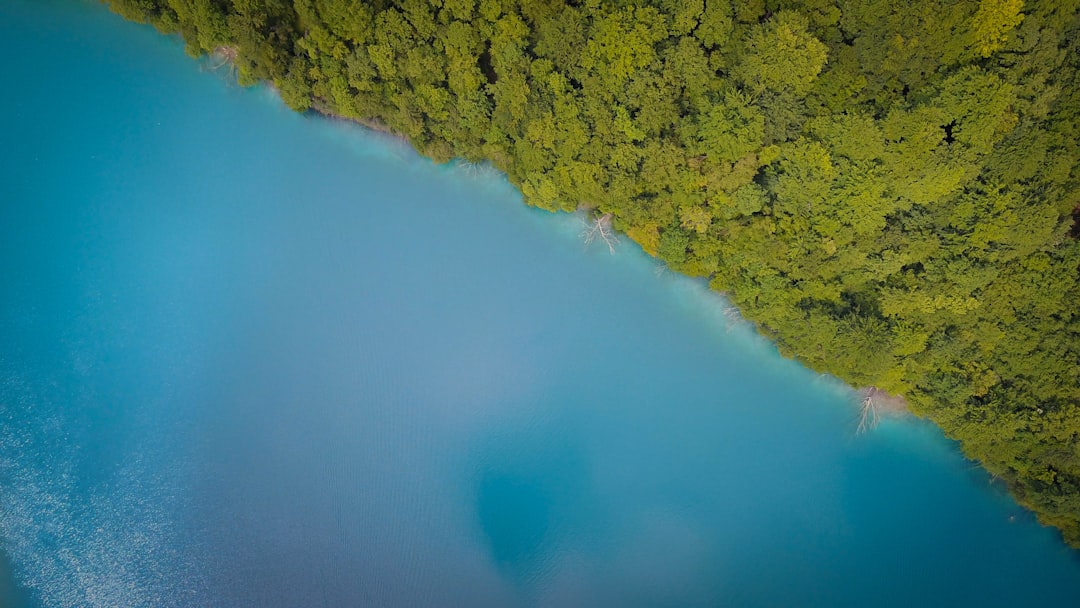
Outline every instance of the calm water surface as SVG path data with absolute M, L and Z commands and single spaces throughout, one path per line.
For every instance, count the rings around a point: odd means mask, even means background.
M 584 249 L 579 219 L 527 209 L 504 179 L 483 170 L 431 165 L 398 143 L 346 125 L 291 114 L 266 89 L 243 90 L 183 55 L 179 42 L 119 20 L 94 3 L 7 0 L 0 4 L 0 51 L 6 58 L 0 122 L 0 543 L 11 572 L 0 576 L 0 603 L 21 606 L 654 606 L 1073 605 L 1080 592 L 1080 560 L 967 462 L 927 423 L 892 419 L 868 435 L 856 436 L 851 395 L 840 385 L 781 358 L 699 284 L 665 272 L 634 247 Z

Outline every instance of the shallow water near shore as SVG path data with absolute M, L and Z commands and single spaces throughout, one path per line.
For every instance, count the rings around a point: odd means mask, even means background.
M 781 357 L 700 283 L 665 271 L 625 239 L 614 254 L 582 245 L 580 219 L 528 209 L 505 179 L 485 169 L 429 163 L 396 140 L 343 123 L 293 114 L 266 88 L 243 89 L 183 54 L 180 42 L 119 19 L 94 2 L 0 2 L 0 52 L 8 58 L 7 95 L 0 96 L 0 286 L 0 544 L 19 590 L 5 590 L 0 572 L 0 604 L 30 608 L 113 606 L 658 606 L 1071 605 L 1080 591 L 1080 560 L 1052 530 L 1040 526 L 929 423 L 889 418 L 871 433 L 857 436 L 852 391 Z

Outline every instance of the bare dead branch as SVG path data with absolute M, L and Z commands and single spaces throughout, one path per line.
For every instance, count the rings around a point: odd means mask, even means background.
M 208 67 L 209 71 L 216 71 L 224 67 L 229 66 L 230 72 L 234 70 L 236 65 L 236 61 L 238 57 L 238 48 L 230 46 L 219 46 L 210 54 L 210 60 L 216 62 L 216 65 Z
M 586 246 L 588 246 L 598 239 L 607 245 L 610 253 L 614 254 L 618 239 L 612 227 L 612 215 L 609 213 L 594 218 L 592 222 L 587 222 L 581 235 L 585 242 Z
M 878 409 L 878 405 L 874 397 L 877 389 L 870 389 L 860 404 L 860 411 L 856 434 L 862 434 L 876 427 L 880 420 L 880 414 Z

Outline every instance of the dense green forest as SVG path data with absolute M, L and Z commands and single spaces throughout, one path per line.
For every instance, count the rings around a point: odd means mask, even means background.
M 529 204 L 552 210 L 588 209 L 682 273 L 707 278 L 787 354 L 853 384 L 904 396 L 915 413 L 930 417 L 1031 509 L 1080 547 L 1080 213 L 1080 0 L 745 0 L 107 0 L 118 14 L 182 35 L 191 54 L 215 53 L 234 62 L 241 82 L 271 81 L 289 106 L 353 118 L 400 133 L 435 160 L 489 161 L 519 186 Z

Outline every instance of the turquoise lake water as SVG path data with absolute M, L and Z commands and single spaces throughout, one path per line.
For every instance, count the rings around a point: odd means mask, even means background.
M 292 114 L 266 89 L 244 89 L 183 54 L 179 41 L 120 20 L 95 3 L 9 0 L 0 3 L 0 51 L 7 59 L 0 122 L 0 605 L 24 607 L 259 606 L 751 606 L 1074 605 L 1080 591 L 1080 559 L 926 422 L 896 418 L 857 436 L 852 394 L 840 384 L 783 359 L 698 282 L 672 275 L 625 240 L 615 254 L 582 244 L 580 219 L 528 209 L 504 179 L 485 169 L 432 165 L 398 142 L 340 123 Z

